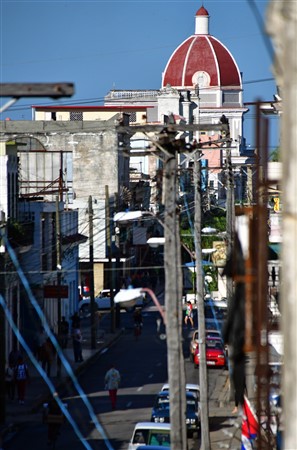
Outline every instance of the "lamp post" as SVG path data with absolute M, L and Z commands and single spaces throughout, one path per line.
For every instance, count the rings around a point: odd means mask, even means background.
M 158 310 L 165 324 L 166 323 L 165 312 L 158 300 L 154 292 L 150 288 L 144 287 L 139 288 L 134 288 L 122 289 L 116 294 L 114 298 L 114 302 L 118 304 L 122 304 L 124 306 L 131 307 L 135 306 L 137 300 L 142 297 L 142 293 L 146 292 L 150 295 Z

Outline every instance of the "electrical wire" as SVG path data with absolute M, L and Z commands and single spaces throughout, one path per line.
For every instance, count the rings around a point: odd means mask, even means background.
M 0 227 L 0 234 L 7 249 L 9 255 L 16 269 L 22 283 L 27 293 L 29 300 L 36 311 L 40 319 L 44 324 L 44 328 L 54 346 L 65 369 L 72 381 L 80 397 L 85 405 L 94 424 L 97 430 L 104 440 L 106 447 L 110 450 L 114 450 L 109 441 L 103 428 L 99 422 L 91 404 L 88 399 L 85 393 L 81 387 L 69 363 L 65 357 L 55 337 L 52 332 L 40 307 L 32 292 L 28 281 L 23 272 L 16 255 L 2 229 Z
M 12 318 L 11 314 L 5 300 L 1 294 L 0 297 L 0 303 L 5 313 L 6 318 L 16 337 L 26 352 L 34 366 L 44 380 L 48 386 L 50 391 L 61 409 L 61 410 L 71 425 L 74 431 L 84 446 L 88 450 L 93 450 L 89 444 L 85 439 L 81 433 L 76 422 L 75 421 L 67 408 L 57 394 L 55 387 L 50 379 L 42 368 L 33 354 L 30 348 L 24 339 Z
M 101 103 L 105 101 L 105 95 L 103 97 L 73 100 L 63 101 L 58 102 L 58 106 L 78 106 L 83 105 L 87 106 L 89 104 L 96 104 L 96 106 L 105 106 Z M 271 77 L 270 78 L 266 78 L 244 81 L 243 80 L 243 85 L 257 84 L 260 83 L 275 82 L 275 78 Z M 27 110 L 32 108 L 32 103 L 27 104 L 20 106 L 13 106 L 9 108 L 11 112 Z M 57 102 L 53 102 L 48 105 L 44 103 L 35 103 L 34 107 L 35 106 L 39 107 L 46 106 L 51 106 L 53 107 L 57 106 Z M 200 91 L 206 90 L 206 88 L 201 87 Z M 147 91 L 153 90 L 155 89 L 147 89 Z M 154 90 L 159 90 L 158 88 Z

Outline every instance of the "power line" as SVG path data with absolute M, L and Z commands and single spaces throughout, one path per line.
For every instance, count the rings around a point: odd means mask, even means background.
M 66 106 L 77 105 L 77 106 L 81 105 L 85 105 L 98 103 L 97 107 L 98 106 L 104 106 L 100 103 L 104 102 L 105 96 L 103 97 L 98 97 L 85 99 L 81 99 L 68 101 L 64 101 L 57 103 L 46 103 L 46 106 Z M 275 78 L 271 77 L 269 78 L 265 78 L 246 81 L 243 81 L 243 85 L 255 84 L 269 82 L 275 82 Z M 10 111 L 14 112 L 17 111 L 23 111 L 32 108 L 32 103 L 28 104 L 21 106 L 14 106 L 10 107 Z M 45 106 L 44 102 L 42 103 L 35 103 L 34 106 Z M 154 90 L 152 89 L 147 89 L 147 91 Z M 199 89 L 203 91 L 203 88 Z M 125 89 L 122 90 L 125 91 Z

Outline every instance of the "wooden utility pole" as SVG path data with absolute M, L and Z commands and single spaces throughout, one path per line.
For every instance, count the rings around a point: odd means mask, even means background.
M 58 287 L 57 310 L 58 332 L 58 339 L 59 345 L 61 342 L 61 297 L 60 293 L 61 279 L 62 262 L 61 245 L 61 227 L 60 223 L 59 200 L 59 196 L 56 196 L 56 244 L 57 262 L 56 266 L 57 270 L 57 283 Z M 61 377 L 61 359 L 57 355 L 57 378 Z
M 174 147 L 173 142 L 175 138 L 175 133 L 165 133 L 159 137 L 159 143 L 166 151 L 166 160 L 164 166 L 164 191 L 165 219 L 164 223 L 165 233 L 164 257 L 165 269 L 165 303 L 166 323 L 168 370 L 170 397 L 171 448 L 173 450 L 187 450 L 186 413 L 185 380 L 185 373 L 182 342 L 182 301 L 182 280 L 179 217 L 177 209 L 177 153 Z
M 201 225 L 201 173 L 200 152 L 196 151 L 194 155 L 194 176 L 195 198 L 195 221 L 194 232 L 196 261 L 196 281 L 197 303 L 199 341 L 199 374 L 200 396 L 201 422 L 201 449 L 206 450 L 210 450 L 209 419 L 208 388 L 208 383 L 206 357 L 205 323 L 204 302 L 204 281 L 202 265 Z
M 110 292 L 111 310 L 111 332 L 114 333 L 115 329 L 115 310 L 114 299 L 113 282 L 112 249 L 111 235 L 110 226 L 110 217 L 109 194 L 109 188 L 107 184 L 105 187 L 105 203 L 106 225 L 106 241 L 107 245 L 108 267 L 108 276 Z
M 269 30 L 275 41 L 276 55 L 274 61 L 274 70 L 282 99 L 283 108 L 281 126 L 281 159 L 283 164 L 282 189 L 284 193 L 282 205 L 283 228 L 281 297 L 282 301 L 282 327 L 284 343 L 284 368 L 282 380 L 282 389 L 283 423 L 284 427 L 282 447 L 286 449 L 296 448 L 297 437 L 296 416 L 297 392 L 296 388 L 297 370 L 297 310 L 296 303 L 297 281 L 297 212 L 296 193 L 297 189 L 296 182 L 297 158 L 297 119 L 296 115 L 297 95 L 297 55 L 296 51 L 297 33 L 297 1 L 280 0 L 278 1 L 270 2 L 268 20 Z
M 89 222 L 89 277 L 90 291 L 91 313 L 91 349 L 96 349 L 96 335 L 95 306 L 94 283 L 94 247 L 93 224 L 93 215 L 92 196 L 89 196 L 88 206 Z
M 0 424 L 4 424 L 6 419 L 6 391 L 5 378 L 6 356 L 5 352 L 6 348 L 5 341 L 6 343 L 6 323 L 4 309 L 0 305 Z M 6 294 L 5 296 L 5 250 L 4 243 L 1 238 L 1 234 L 5 235 L 6 226 L 4 221 L 1 216 L 0 228 L 1 226 L 0 245 L 0 294 L 5 301 Z
M 235 210 L 234 187 L 234 180 L 232 164 L 231 157 L 231 141 L 227 142 L 226 155 L 226 176 L 227 180 L 226 207 L 226 220 L 227 224 L 226 228 L 227 242 L 227 253 L 230 257 L 231 252 L 233 248 L 234 237 L 235 221 Z M 233 281 L 232 277 L 227 277 L 227 301 L 229 306 L 233 295 Z

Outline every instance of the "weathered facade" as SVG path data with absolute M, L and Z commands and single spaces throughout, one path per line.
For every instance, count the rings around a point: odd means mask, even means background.
M 129 124 L 128 116 L 120 115 L 115 111 L 112 119 L 108 121 L 101 120 L 88 122 L 74 121 L 67 122 L 51 120 L 47 122 L 40 121 L 30 122 L 2 122 L 2 140 L 16 138 L 19 145 L 20 198 L 35 199 L 51 202 L 55 201 L 57 195 L 65 204 L 65 208 L 78 210 L 78 233 L 88 236 L 90 223 L 89 201 L 91 196 L 93 211 L 93 243 L 95 279 L 95 293 L 99 292 L 104 286 L 104 264 L 108 256 L 106 246 L 106 227 L 111 217 L 106 217 L 106 205 L 108 204 L 110 215 L 116 207 L 115 201 L 121 201 L 121 193 L 123 189 L 129 187 L 129 158 L 124 156 L 119 149 L 120 144 L 126 145 L 127 138 L 118 134 L 115 127 L 119 122 Z M 79 257 L 81 263 L 89 261 L 89 242 L 80 246 Z

